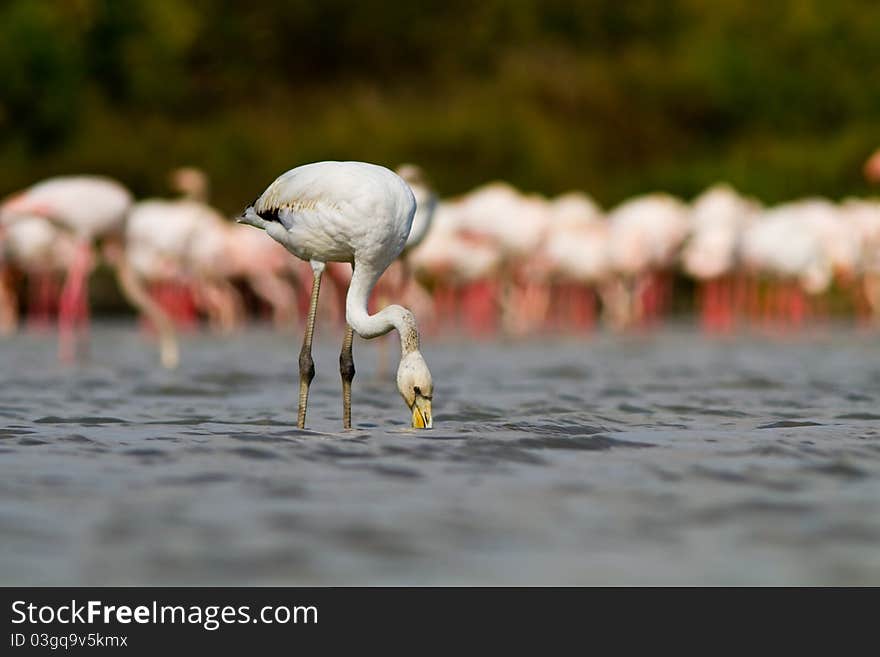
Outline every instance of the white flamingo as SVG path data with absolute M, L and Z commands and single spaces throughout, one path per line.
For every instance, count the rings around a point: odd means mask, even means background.
M 430 229 L 438 201 L 437 197 L 426 181 L 422 169 L 415 164 L 402 164 L 394 171 L 410 186 L 416 201 L 416 208 L 410 232 L 404 247 L 396 262 L 389 266 L 376 285 L 372 304 L 385 305 L 395 296 L 412 307 L 430 306 L 430 297 L 413 277 L 412 253 L 424 240 Z M 383 378 L 389 366 L 388 338 L 384 338 L 378 342 L 376 377 Z M 339 290 L 344 290 L 346 272 L 334 272 L 332 267 L 329 271 L 336 274 L 333 279 Z M 433 315 L 432 310 L 427 315 Z
M 305 427 L 309 386 L 314 375 L 314 365 L 311 352 L 315 316 L 322 274 L 328 261 L 352 263 L 353 272 L 346 299 L 346 329 L 340 359 L 343 396 L 343 423 L 345 428 L 351 428 L 351 384 L 354 374 L 352 351 L 353 332 L 367 339 L 378 337 L 396 329 L 400 337 L 401 359 L 397 374 L 397 387 L 410 410 L 413 428 L 431 428 L 433 384 L 427 365 L 419 349 L 419 336 L 414 315 L 402 306 L 390 305 L 370 316 L 367 305 L 370 293 L 379 277 L 401 252 L 407 240 L 416 208 L 413 192 L 402 178 L 384 167 L 361 162 L 318 162 L 297 167 L 281 175 L 245 210 L 239 221 L 264 230 L 297 257 L 309 261 L 313 270 L 313 286 L 307 324 L 300 359 L 300 385 L 298 427 Z

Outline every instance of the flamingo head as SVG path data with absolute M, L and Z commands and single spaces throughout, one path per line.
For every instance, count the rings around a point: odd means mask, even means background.
M 401 360 L 397 374 L 397 383 L 399 391 L 410 410 L 412 415 L 412 428 L 429 429 L 433 427 L 432 410 L 433 382 L 430 372 L 424 359 L 417 349 L 406 354 Z
M 267 230 L 269 222 L 259 215 L 254 207 L 257 200 L 256 198 L 252 203 L 249 204 L 241 214 L 235 219 L 237 223 L 249 225 L 263 230 Z
M 420 167 L 413 164 L 408 163 L 400 165 L 395 172 L 405 181 L 409 184 L 424 185 L 426 184 L 424 173 Z
M 880 150 L 878 150 L 868 159 L 864 166 L 863 172 L 868 182 L 875 184 L 880 184 Z
M 203 201 L 207 199 L 209 192 L 209 183 L 207 174 L 199 168 L 188 166 L 173 169 L 169 174 L 169 183 L 173 189 L 188 198 Z

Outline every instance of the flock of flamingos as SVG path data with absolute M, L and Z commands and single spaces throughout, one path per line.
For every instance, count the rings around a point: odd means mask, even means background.
M 865 322 L 880 322 L 880 200 L 808 198 L 769 207 L 722 184 L 711 187 L 689 202 L 664 193 L 643 194 L 606 210 L 584 193 L 574 192 L 551 198 L 522 192 L 503 182 L 489 183 L 457 198 L 436 199 L 417 167 L 406 164 L 397 171 L 412 187 L 418 206 L 407 246 L 373 291 L 371 307 L 385 306 L 391 299 L 412 309 L 426 332 L 464 331 L 476 335 L 522 335 L 545 331 L 587 334 L 600 322 L 616 331 L 649 326 L 665 317 L 678 286 L 693 290 L 701 324 L 706 331 L 723 333 L 739 329 L 794 330 L 834 313 L 847 312 Z M 196 168 L 182 168 L 171 174 L 177 197 L 135 200 L 122 183 L 98 176 L 55 177 L 8 196 L 0 205 L 0 333 L 14 333 L 22 323 L 35 330 L 58 323 L 60 358 L 71 361 L 88 335 L 88 277 L 99 265 L 113 271 L 121 291 L 159 341 L 162 364 L 169 368 L 178 365 L 176 333 L 207 325 L 218 332 L 231 333 L 254 315 L 271 320 L 281 330 L 294 330 L 308 310 L 313 275 L 308 263 L 293 256 L 261 231 L 235 223 L 208 203 L 208 178 Z M 345 295 L 351 275 L 350 265 L 329 262 L 325 273 L 333 291 L 319 311 L 319 322 L 345 324 Z M 880 180 L 880 158 L 866 164 L 866 175 Z

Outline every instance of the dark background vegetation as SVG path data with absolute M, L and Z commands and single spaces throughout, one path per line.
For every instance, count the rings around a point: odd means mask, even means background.
M 324 159 L 363 159 L 392 165 L 408 160 L 421 163 L 442 194 L 456 194 L 491 179 L 504 178 L 524 189 L 549 193 L 582 188 L 607 205 L 639 192 L 664 189 L 689 197 L 720 178 L 771 202 L 813 193 L 836 197 L 867 192 L 859 167 L 880 139 L 880 2 L 848 0 L 632 0 L 416 1 L 265 0 L 233 2 L 205 0 L 0 0 L 0 195 L 57 173 L 93 172 L 115 175 L 140 195 L 167 193 L 166 172 L 175 165 L 196 164 L 211 174 L 214 201 L 229 213 L 239 209 L 279 173 L 300 163 Z

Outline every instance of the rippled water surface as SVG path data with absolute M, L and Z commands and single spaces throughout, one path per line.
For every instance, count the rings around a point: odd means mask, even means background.
M 130 327 L 104 326 L 94 330 L 92 360 L 72 369 L 56 365 L 53 336 L 26 336 L 0 341 L 0 578 L 3 584 L 730 584 L 880 584 L 880 338 L 843 331 L 788 343 L 755 337 L 710 341 L 689 330 L 666 330 L 650 336 L 506 343 L 426 339 L 425 353 L 435 376 L 435 430 L 413 433 L 390 374 L 378 381 L 376 345 L 359 340 L 355 344 L 354 431 L 342 433 L 336 343 L 330 338 L 318 345 L 308 432 L 295 429 L 298 338 L 256 329 L 232 338 L 185 338 L 182 369 L 170 374 L 157 368 L 153 349 Z

